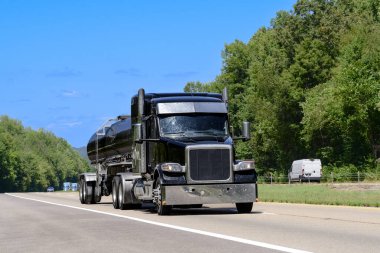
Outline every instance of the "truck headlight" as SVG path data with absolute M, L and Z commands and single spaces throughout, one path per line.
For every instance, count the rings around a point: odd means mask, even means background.
M 169 172 L 176 172 L 178 173 L 185 172 L 185 166 L 181 166 L 180 164 L 176 163 L 165 163 L 161 165 L 161 169 L 164 171 Z
M 234 165 L 234 171 L 240 171 L 251 170 L 255 169 L 255 163 L 252 159 L 251 161 L 242 161 L 237 164 Z

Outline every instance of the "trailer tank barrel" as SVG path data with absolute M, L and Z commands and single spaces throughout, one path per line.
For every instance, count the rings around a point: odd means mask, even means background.
M 98 145 L 98 160 L 101 161 L 108 158 L 118 155 L 126 155 L 131 154 L 132 146 L 131 118 L 122 117 L 118 117 L 119 120 L 114 123 L 108 127 L 105 127 L 104 132 L 105 134 L 101 135 L 94 133 L 91 137 L 87 145 L 87 153 L 88 157 L 92 163 L 96 163 L 96 156 L 97 152 L 96 148 Z

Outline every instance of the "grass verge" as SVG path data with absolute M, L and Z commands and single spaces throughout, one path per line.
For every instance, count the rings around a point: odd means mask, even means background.
M 259 200 L 263 202 L 273 202 L 294 203 L 317 204 L 337 205 L 356 206 L 361 206 L 380 207 L 380 189 L 362 189 L 358 188 L 354 189 L 347 187 L 336 187 L 331 184 L 290 184 L 292 185 L 284 184 L 261 184 L 258 186 L 259 196 Z

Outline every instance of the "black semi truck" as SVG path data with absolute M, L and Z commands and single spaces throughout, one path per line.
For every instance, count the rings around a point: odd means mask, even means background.
M 131 98 L 131 116 L 123 115 L 111 120 L 106 123 L 93 134 L 88 143 L 87 148 L 88 157 L 96 169 L 96 173 L 84 173 L 79 175 L 79 197 L 82 204 L 92 204 L 100 202 L 102 196 L 108 196 L 112 193 L 113 208 L 126 209 L 140 208 L 143 202 L 153 202 L 159 215 L 168 215 L 173 207 L 200 207 L 204 204 L 229 203 L 235 203 L 238 213 L 250 213 L 257 196 L 257 176 L 253 160 L 239 161 L 235 159 L 234 141 L 239 140 L 245 141 L 250 138 L 248 122 L 243 122 L 242 136 L 236 137 L 232 136 L 228 118 L 228 102 L 226 89 L 223 94 L 209 93 L 146 93 L 141 88 L 136 95 Z

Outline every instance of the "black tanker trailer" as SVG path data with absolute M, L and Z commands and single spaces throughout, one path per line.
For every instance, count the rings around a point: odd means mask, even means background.
M 107 196 L 111 194 L 114 208 L 126 209 L 140 207 L 143 202 L 153 202 L 159 215 L 169 214 L 172 208 L 183 207 L 199 207 L 204 204 L 227 203 L 235 203 L 239 213 L 250 212 L 257 197 L 257 177 L 253 160 L 238 161 L 235 157 L 234 140 L 249 140 L 249 122 L 243 122 L 243 137 L 235 137 L 231 135 L 228 114 L 227 91 L 222 94 L 208 93 L 146 93 L 141 88 L 137 94 L 131 98 L 131 115 L 120 116 L 107 122 L 92 135 L 87 146 L 88 157 L 96 169 L 96 173 L 86 173 L 79 175 L 80 190 L 78 195 L 82 204 L 90 204 L 100 202 L 102 196 Z
M 120 116 L 115 120 L 111 120 L 106 123 L 113 122 L 110 126 L 103 127 L 91 136 L 87 146 L 87 151 L 88 157 L 92 163 L 96 163 L 104 161 L 108 158 L 120 155 L 126 154 L 130 154 L 132 149 L 132 136 L 131 119 L 127 116 Z

